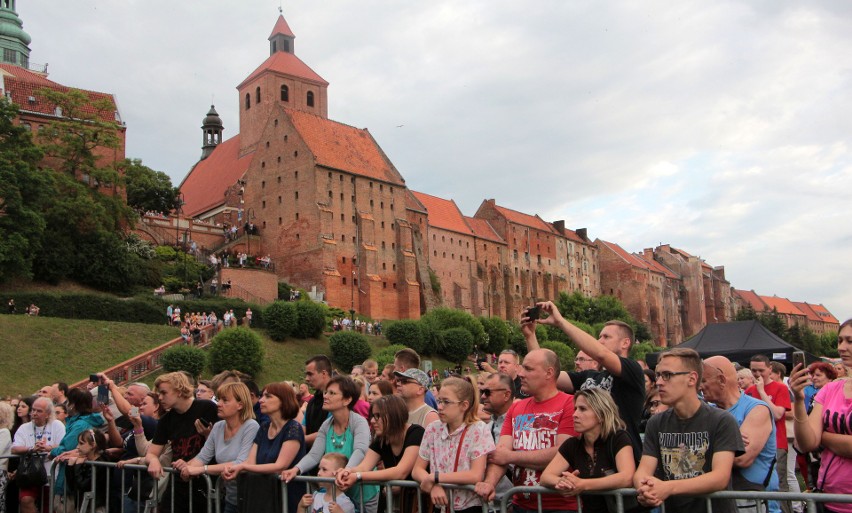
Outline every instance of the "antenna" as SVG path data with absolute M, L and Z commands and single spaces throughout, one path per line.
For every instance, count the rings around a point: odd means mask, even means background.
M 283 15 L 283 9 L 282 4 L 283 6 L 283 0 L 280 0 L 279 3 L 279 9 L 278 7 L 279 13 Z

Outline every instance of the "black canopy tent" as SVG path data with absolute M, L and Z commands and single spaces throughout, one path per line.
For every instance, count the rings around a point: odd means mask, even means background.
M 724 356 L 733 362 L 738 362 L 747 367 L 752 356 L 756 354 L 764 354 L 772 360 L 778 361 L 784 364 L 789 371 L 792 367 L 792 352 L 799 350 L 768 330 L 757 320 L 751 320 L 708 325 L 693 337 L 674 347 L 695 349 L 703 358 L 719 355 Z M 658 360 L 660 353 L 651 353 L 645 356 L 649 367 L 654 368 Z M 819 360 L 816 356 L 806 353 L 806 359 L 808 363 Z

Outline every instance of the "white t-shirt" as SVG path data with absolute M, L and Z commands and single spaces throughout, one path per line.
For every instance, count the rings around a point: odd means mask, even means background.
M 12 453 L 10 452 L 11 446 L 11 434 L 8 428 L 2 428 L 0 431 L 0 456 L 8 456 Z M 3 457 L 0 461 L 0 470 L 4 471 L 8 469 L 8 459 Z
M 36 427 L 31 421 L 20 426 L 16 433 L 14 438 L 13 447 L 20 447 L 33 448 L 37 440 L 42 439 L 47 440 L 49 446 L 57 446 L 65 436 L 66 432 L 65 425 L 57 420 L 50 421 L 43 427 Z M 49 476 L 52 462 L 46 458 L 45 463 L 45 468 Z
M 325 500 L 325 493 L 315 492 L 313 495 L 313 504 L 308 509 L 308 513 L 329 513 L 329 504 Z M 337 496 L 335 501 L 345 513 L 354 513 L 355 509 L 354 504 L 349 497 L 342 493 Z

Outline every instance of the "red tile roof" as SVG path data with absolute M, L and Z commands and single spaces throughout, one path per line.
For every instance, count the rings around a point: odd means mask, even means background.
M 275 25 L 268 39 L 270 39 L 277 34 L 281 34 L 287 36 L 295 38 L 295 36 L 292 32 L 283 15 L 279 15 Z
M 502 244 L 506 244 L 506 241 L 503 240 L 487 220 L 465 216 L 465 220 L 471 228 L 475 237 L 486 240 Z
M 367 129 L 359 129 L 312 114 L 290 109 L 285 109 L 292 120 L 297 130 L 315 156 L 317 165 L 353 173 L 404 187 L 404 179 L 386 157 Z
M 244 84 L 248 83 L 265 71 L 269 71 L 280 74 L 303 79 L 312 82 L 325 86 L 329 83 L 321 77 L 297 57 L 293 54 L 286 52 L 278 51 L 271 55 L 242 82 L 237 87 L 239 90 Z
M 406 189 L 405 201 L 407 210 L 413 210 L 411 211 L 427 213 L 425 207 L 412 193 L 409 189 Z
M 5 89 L 2 94 L 10 93 L 12 102 L 17 105 L 23 111 L 34 112 L 54 117 L 56 105 L 46 101 L 37 94 L 38 89 L 46 88 L 61 92 L 67 92 L 72 89 L 48 79 L 42 75 L 11 64 L 0 63 L 0 73 L 2 73 Z M 85 105 L 80 109 L 85 113 L 91 115 L 99 115 L 103 121 L 116 122 L 116 113 L 118 109 L 113 95 L 94 91 L 80 90 L 90 98 L 92 102 L 106 99 L 113 105 L 109 111 L 99 111 L 91 105 Z M 34 97 L 36 101 L 30 102 L 29 97 Z
M 767 305 L 763 301 L 760 296 L 753 291 L 734 289 L 734 294 L 740 297 L 745 303 L 749 305 L 753 308 L 755 312 L 760 313 L 767 309 Z
M 840 324 L 839 320 L 830 313 L 822 304 L 816 305 L 809 304 L 814 311 L 820 316 L 822 321 L 836 324 Z
M 633 266 L 645 270 L 650 270 L 650 265 L 643 259 L 627 252 L 617 244 L 609 242 L 599 239 L 600 244 L 601 243 L 611 251 L 624 260 L 624 261 Z
M 806 315 L 809 321 L 825 322 L 811 307 L 808 303 L 804 302 L 792 302 L 798 309 Z
M 770 310 L 777 309 L 777 312 L 781 314 L 804 316 L 806 315 L 793 305 L 788 299 L 775 296 L 770 297 L 768 296 L 760 296 L 763 302 L 767 304 Z
M 252 160 L 254 154 L 250 153 L 239 158 L 240 140 L 240 135 L 236 135 L 218 145 L 210 155 L 196 164 L 180 185 L 180 190 L 184 197 L 183 213 L 188 217 L 196 216 L 224 203 L 226 190 L 237 182 L 246 172 Z
M 474 233 L 465 221 L 464 217 L 453 200 L 449 200 L 416 191 L 412 191 L 415 197 L 426 207 L 428 214 L 428 222 L 430 226 L 468 235 L 474 235 Z
M 543 220 L 537 215 L 531 215 L 523 213 L 497 205 L 495 203 L 495 208 L 512 223 L 518 224 L 551 233 L 556 233 L 555 229 L 548 223 Z
M 567 239 L 581 243 L 586 243 L 576 232 L 570 229 L 565 228 L 563 233 L 556 230 L 559 234 L 563 235 Z
M 652 258 L 647 257 L 642 254 L 637 253 L 633 255 L 641 259 L 648 264 L 651 270 L 664 274 L 668 278 L 675 279 L 679 279 L 679 276 L 677 275 L 667 267 L 659 262 Z

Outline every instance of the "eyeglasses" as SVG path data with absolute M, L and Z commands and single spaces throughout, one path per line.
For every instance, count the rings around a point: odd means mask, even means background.
M 490 397 L 490 396 L 492 392 L 509 391 L 508 389 L 501 389 L 503 388 L 497 389 L 493 389 L 483 388 L 481 389 L 480 390 L 480 394 L 485 397 Z
M 437 405 L 441 406 L 445 406 L 451 404 L 459 404 L 463 401 L 455 401 L 443 399 L 437 399 L 436 401 Z
M 665 371 L 661 372 L 656 372 L 655 375 L 656 381 L 661 379 L 666 382 L 670 381 L 673 376 L 684 375 L 690 374 L 692 371 L 682 371 L 678 372 Z
M 650 406 L 655 408 L 659 406 L 660 406 L 661 402 L 660 400 L 654 400 L 649 403 Z
M 575 362 L 590 362 L 594 361 L 592 358 L 578 357 L 576 359 L 575 357 Z
M 381 414 L 375 413 L 369 415 L 369 419 L 378 421 L 381 420 Z

